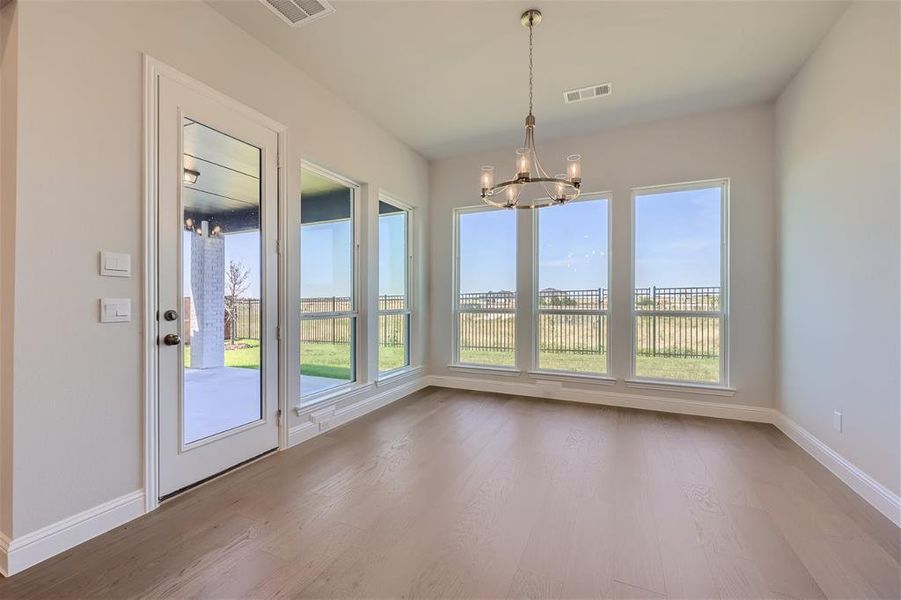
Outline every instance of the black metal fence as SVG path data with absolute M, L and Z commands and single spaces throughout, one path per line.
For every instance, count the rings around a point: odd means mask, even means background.
M 234 302 L 235 316 L 233 320 L 226 318 L 226 338 L 231 340 L 231 327 L 235 328 L 234 339 L 260 339 L 261 312 L 259 299 L 240 299 Z
M 721 317 L 717 314 L 721 305 L 720 287 L 650 287 L 635 289 L 635 331 L 638 356 L 714 358 L 719 355 Z M 607 311 L 609 302 L 608 289 L 561 290 L 548 288 L 538 293 L 538 333 L 539 349 L 544 352 L 581 354 L 606 352 L 608 320 L 606 315 L 585 313 L 585 311 Z M 460 294 L 458 325 L 461 350 L 510 351 L 514 350 L 516 295 L 511 291 Z M 332 313 L 352 310 L 351 298 L 346 297 L 320 297 L 301 299 L 301 342 L 349 344 L 352 338 L 352 317 L 312 317 L 316 313 Z M 236 338 L 259 339 L 260 316 L 259 299 L 241 299 L 236 304 Z M 407 315 L 401 313 L 378 316 L 378 343 L 383 346 L 402 346 L 406 339 Z M 401 310 L 406 306 L 403 295 L 382 295 L 378 301 L 380 311 Z M 190 298 L 185 298 L 186 327 L 190 327 Z M 231 324 L 226 320 L 226 337 L 230 338 Z
M 348 312 L 352 310 L 351 297 L 309 297 L 301 299 L 301 314 L 306 316 L 301 321 L 301 342 L 308 343 L 346 344 L 352 341 L 352 317 L 325 316 L 316 318 L 312 315 L 320 313 Z M 381 346 L 397 347 L 405 345 L 407 316 L 399 313 L 388 315 L 380 315 L 378 320 L 379 342 Z M 401 310 L 405 308 L 405 297 L 401 295 L 381 295 L 378 300 L 379 310 Z
M 720 287 L 649 287 L 649 288 L 635 288 L 635 311 L 693 311 L 697 312 L 704 311 L 718 311 L 720 307 Z
M 406 330 L 408 326 L 408 315 L 404 313 L 394 313 L 392 314 L 379 315 L 378 320 L 378 337 L 379 345 L 383 347 L 400 347 L 404 346 L 406 339 Z
M 720 287 L 651 287 L 635 289 L 635 310 L 637 314 L 635 328 L 638 356 L 651 356 L 701 358 L 713 358 L 719 356 L 720 328 L 721 316 L 708 314 L 719 312 L 721 305 Z M 690 313 L 709 313 L 695 315 Z
M 234 329 L 234 339 L 259 339 L 261 322 L 260 303 L 258 299 L 242 299 L 237 300 L 232 304 L 234 311 L 233 318 L 227 309 L 224 315 L 224 336 L 226 340 L 232 339 L 232 330 Z M 195 315 L 192 309 L 192 297 L 183 297 L 182 313 L 183 317 L 182 322 L 183 327 L 182 338 L 190 341 L 193 321 Z
M 638 315 L 635 326 L 637 352 L 639 356 L 714 358 L 719 355 L 720 319 L 719 315 L 685 313 L 714 313 L 720 311 L 720 287 L 651 287 L 635 289 L 635 302 Z M 604 314 L 588 314 L 584 311 L 606 311 L 609 307 L 608 289 L 562 290 L 547 288 L 538 293 L 538 343 L 540 352 L 579 354 L 600 353 L 606 352 L 608 320 Z M 509 291 L 461 294 L 459 302 L 461 310 L 458 323 L 461 350 L 513 351 L 515 335 L 515 294 Z

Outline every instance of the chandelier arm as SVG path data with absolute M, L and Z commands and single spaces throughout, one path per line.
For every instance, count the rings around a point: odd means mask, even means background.
M 497 202 L 493 200 L 492 200 L 487 197 L 486 197 L 482 199 L 485 203 L 496 208 L 510 208 L 504 203 Z
M 534 129 L 532 135 L 532 143 L 533 147 L 531 151 L 533 155 L 537 174 L 540 178 L 549 179 L 550 177 L 541 164 L 537 149 L 534 140 Z M 552 199 L 556 198 L 556 194 L 552 193 L 545 181 L 539 181 L 547 197 Z
M 543 180 L 551 179 L 542 167 L 536 150 L 533 150 L 534 155 L 537 175 L 537 179 L 544 191 L 546 196 L 553 199 L 555 196 L 548 186 L 548 182 Z
M 547 171 L 542 167 L 538 153 L 537 147 L 533 147 L 532 152 L 534 156 L 534 160 L 536 167 L 537 174 L 541 177 L 551 177 Z M 533 146 L 534 144 L 534 138 L 533 140 Z
M 541 165 L 540 158 L 538 153 L 537 146 L 535 139 L 534 124 L 531 130 L 531 152 L 534 157 L 534 161 L 536 166 L 536 171 L 540 177 L 548 177 L 550 176 Z

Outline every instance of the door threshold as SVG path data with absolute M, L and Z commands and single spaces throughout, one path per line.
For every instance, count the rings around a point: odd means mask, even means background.
M 278 448 L 276 447 L 234 465 L 228 468 L 175 491 L 160 497 L 158 502 L 162 503 L 167 501 L 186 492 L 196 489 L 220 477 L 245 467 L 278 451 Z

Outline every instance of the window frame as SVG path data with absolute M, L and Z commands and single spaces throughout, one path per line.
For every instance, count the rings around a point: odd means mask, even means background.
M 300 388 L 297 406 L 299 410 L 305 410 L 328 399 L 347 393 L 364 384 L 360 380 L 360 356 L 365 354 L 364 336 L 360 336 L 361 313 L 360 309 L 362 276 L 360 266 L 360 248 L 361 230 L 360 207 L 361 185 L 353 180 L 306 160 L 301 160 L 301 172 L 307 170 L 348 188 L 351 196 L 351 211 L 352 229 L 351 283 L 353 288 L 350 295 L 351 309 L 347 311 L 328 311 L 313 313 L 305 313 L 299 311 L 299 325 L 303 327 L 303 321 L 326 319 L 351 318 L 350 330 L 351 362 L 351 380 L 342 384 L 312 393 L 305 396 Z M 302 197 L 301 191 L 299 218 L 299 248 L 303 246 Z M 298 353 L 302 364 L 302 342 L 298 340 Z M 299 272 L 299 283 L 302 287 L 303 274 Z
M 729 177 L 631 188 L 630 267 L 630 367 L 629 376 L 626 381 L 641 384 L 658 384 L 662 386 L 711 388 L 716 389 L 730 389 L 730 281 L 730 231 L 731 227 L 730 208 L 731 179 Z M 720 188 L 720 311 L 639 311 L 635 309 L 636 296 L 635 292 L 637 224 L 636 214 L 637 198 L 646 195 L 714 188 Z M 670 379 L 638 376 L 636 372 L 637 352 L 636 319 L 640 314 L 646 316 L 653 315 L 658 316 L 718 317 L 720 321 L 719 346 L 719 381 L 715 382 L 683 379 Z
M 606 200 L 607 224 L 607 308 L 603 310 L 583 310 L 541 309 L 539 301 L 540 290 L 539 269 L 540 244 L 539 223 L 541 210 L 555 208 L 552 206 L 536 209 L 531 220 L 532 252 L 532 302 L 533 310 L 530 316 L 531 334 L 531 364 L 530 375 L 581 378 L 589 380 L 607 380 L 611 378 L 612 368 L 612 289 L 613 262 L 612 257 L 612 236 L 613 232 L 612 219 L 612 208 L 613 194 L 609 191 L 604 192 L 582 193 L 578 198 L 566 204 L 571 204 L 589 201 Z M 607 355 L 605 372 L 585 372 L 554 369 L 542 369 L 539 362 L 540 348 L 539 331 L 541 314 L 595 315 L 605 316 L 607 320 L 606 332 L 604 341 Z
M 519 220 L 516 216 L 517 211 L 512 211 L 483 204 L 474 206 L 460 207 L 453 208 L 453 242 L 452 265 L 453 280 L 452 287 L 452 319 L 451 352 L 451 368 L 474 370 L 486 372 L 520 373 L 517 357 L 517 344 L 516 325 L 518 314 L 521 310 L 518 301 L 513 309 L 461 310 L 459 301 L 460 297 L 460 260 L 461 256 L 460 237 L 460 220 L 463 215 L 485 212 L 504 211 L 511 211 L 514 215 L 514 243 L 513 266 L 515 276 L 518 280 L 519 228 Z M 514 319 L 514 334 L 513 365 L 490 365 L 475 363 L 465 363 L 460 361 L 459 348 L 460 335 L 459 318 L 462 313 L 472 313 L 511 314 Z M 518 291 L 519 282 L 514 287 Z
M 378 319 L 382 316 L 404 314 L 406 323 L 404 345 L 405 362 L 403 366 L 381 372 L 378 365 L 380 347 L 377 329 L 375 342 L 376 350 L 376 381 L 388 378 L 412 367 L 412 357 L 413 297 L 412 299 L 414 258 L 413 251 L 414 245 L 413 228 L 414 210 L 413 206 L 384 191 L 380 191 L 378 197 L 378 203 L 384 202 L 402 211 L 405 216 L 405 249 L 404 308 L 383 310 L 379 307 L 381 275 L 380 270 L 377 266 L 376 305 L 376 325 L 378 329 Z M 379 231 L 379 227 L 381 215 L 377 208 L 376 213 L 376 230 Z M 378 235 L 378 247 L 381 248 L 381 236 Z

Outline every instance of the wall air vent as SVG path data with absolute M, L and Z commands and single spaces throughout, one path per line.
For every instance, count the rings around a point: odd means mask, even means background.
M 293 27 L 298 27 L 309 23 L 319 18 L 332 13 L 335 9 L 325 0 L 260 0 L 261 3 L 266 6 L 288 24 Z
M 568 90 L 563 93 L 565 102 L 568 104 L 578 102 L 610 95 L 612 92 L 612 84 L 608 82 L 606 83 L 598 84 L 572 90 Z

